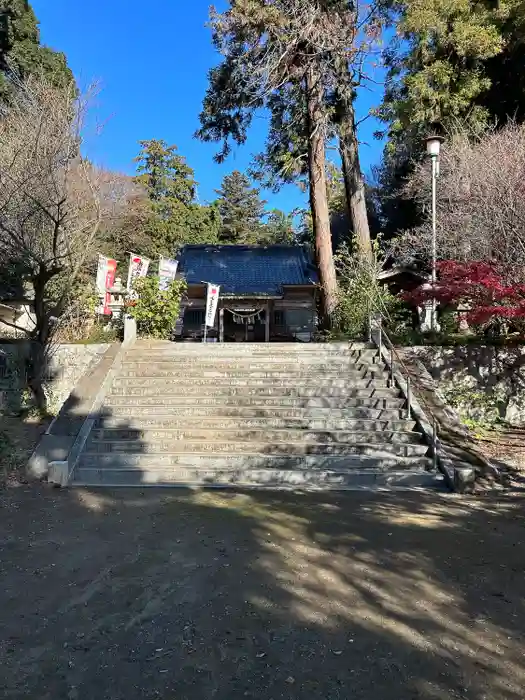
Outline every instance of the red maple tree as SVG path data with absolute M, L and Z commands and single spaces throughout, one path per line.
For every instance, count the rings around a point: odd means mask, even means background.
M 452 260 L 438 262 L 438 280 L 434 288 L 427 284 L 421 286 L 402 296 L 406 301 L 419 306 L 433 298 L 443 305 L 466 306 L 469 310 L 464 313 L 467 321 L 474 325 L 481 325 L 494 320 L 525 319 L 525 284 L 509 282 L 506 273 L 495 265 L 483 262 L 460 262 Z

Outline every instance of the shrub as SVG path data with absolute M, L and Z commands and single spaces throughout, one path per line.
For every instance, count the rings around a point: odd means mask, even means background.
M 361 338 L 366 336 L 370 315 L 381 315 L 389 332 L 396 336 L 403 335 L 411 329 L 411 312 L 403 300 L 391 294 L 387 287 L 378 282 L 378 274 L 384 267 L 379 243 L 376 239 L 374 243 L 374 254 L 372 263 L 349 249 L 346 245 L 341 248 L 335 259 L 338 275 L 339 287 L 333 334 L 350 338 Z M 355 244 L 353 250 L 358 251 Z
M 159 290 L 159 280 L 158 276 L 139 278 L 133 285 L 138 297 L 128 303 L 128 312 L 137 321 L 137 329 L 139 336 L 163 339 L 169 339 L 174 329 L 179 314 L 181 298 L 186 288 L 184 280 L 174 280 L 166 290 Z

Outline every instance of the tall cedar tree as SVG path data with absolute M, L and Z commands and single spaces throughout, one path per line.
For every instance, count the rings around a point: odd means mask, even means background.
M 219 195 L 217 202 L 221 220 L 221 226 L 219 237 L 220 243 L 231 244 L 246 244 L 260 242 L 262 235 L 262 220 L 265 202 L 260 198 L 259 189 L 253 188 L 248 177 L 239 171 L 235 170 L 231 174 L 224 177 L 221 188 L 215 192 Z
M 137 235 L 136 239 L 141 248 L 140 252 L 155 257 L 159 255 L 173 256 L 184 244 L 217 243 L 220 219 L 216 206 L 201 205 L 196 201 L 197 183 L 194 176 L 194 171 L 186 162 L 185 158 L 177 153 L 177 146 L 169 145 L 164 141 L 155 139 L 140 142 L 141 150 L 136 160 L 138 174 L 135 180 L 146 194 L 146 217 L 139 213 L 139 224 L 142 217 L 143 235 Z M 133 247 L 133 240 L 128 240 L 128 245 Z M 129 233 L 129 222 L 124 222 Z
M 74 81 L 73 75 L 67 64 L 66 58 L 64 54 L 41 45 L 38 22 L 29 2 L 25 0 L 0 0 L 0 101 L 7 101 L 12 88 L 12 79 L 23 80 L 32 75 L 43 73 L 49 81 L 59 87 Z
M 367 78 L 366 67 L 373 47 L 379 39 L 383 20 L 383 3 L 360 7 L 346 0 L 236 0 L 226 12 L 212 14 L 215 47 L 224 55 L 223 63 L 210 73 L 210 84 L 201 116 L 202 127 L 198 135 L 206 140 L 223 142 L 222 159 L 229 151 L 229 140 L 244 144 L 253 114 L 260 107 L 267 107 L 271 115 L 270 135 L 266 152 L 259 161 L 277 173 L 275 179 L 289 179 L 294 172 L 308 174 L 311 210 L 319 269 L 324 291 L 324 311 L 327 322 L 331 318 L 337 297 L 337 285 L 332 251 L 329 212 L 326 193 L 325 146 L 327 139 L 338 135 L 345 163 L 346 188 L 354 227 L 363 255 L 368 256 L 370 240 L 365 208 L 364 185 L 359 166 L 355 120 L 353 112 L 355 89 Z

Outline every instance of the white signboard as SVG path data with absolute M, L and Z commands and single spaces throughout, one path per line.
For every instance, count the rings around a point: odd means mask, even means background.
M 178 261 L 161 257 L 160 256 L 159 267 L 159 290 L 163 291 L 167 290 L 169 286 L 174 280 L 176 276 L 178 265 Z
M 220 290 L 220 286 L 214 285 L 208 283 L 207 294 L 206 319 L 206 327 L 213 327 L 215 323 L 215 318 L 217 310 Z
M 106 279 L 108 264 L 109 259 L 99 254 L 98 260 L 98 264 L 96 282 L 96 287 L 98 292 L 100 296 L 104 296 L 106 292 Z

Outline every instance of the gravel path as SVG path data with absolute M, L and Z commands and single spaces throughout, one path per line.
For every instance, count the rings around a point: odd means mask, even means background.
M 165 700 L 279 700 L 452 700 L 522 700 L 525 686 L 525 509 L 525 499 L 508 497 L 497 500 L 434 496 L 417 493 L 374 496 L 359 493 L 303 495 L 262 492 L 240 493 L 161 491 L 59 491 L 22 487 L 0 495 L 0 629 L 1 698 L 52 700 L 125 700 L 161 698 Z

